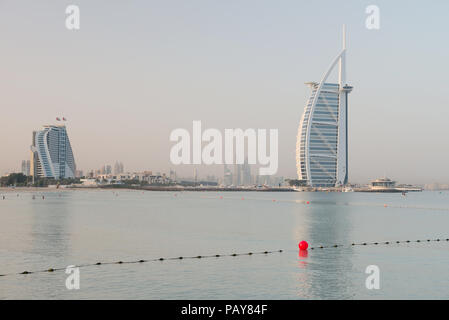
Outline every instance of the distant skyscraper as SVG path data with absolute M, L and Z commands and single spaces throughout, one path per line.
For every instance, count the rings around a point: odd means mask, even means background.
M 236 186 L 238 186 L 242 185 L 241 169 L 242 165 L 240 164 L 234 164 L 233 184 Z
M 224 166 L 223 183 L 225 186 L 229 186 L 233 184 L 233 177 L 232 173 L 228 168 L 226 164 Z
M 114 174 L 119 174 L 124 173 L 124 166 L 122 162 L 116 161 L 115 165 L 114 166 Z
M 194 178 L 193 176 L 194 180 L 194 182 L 197 183 L 198 179 L 198 173 L 197 168 L 194 168 L 193 174 Z
M 346 43 L 345 30 L 343 30 L 343 49 L 330 66 L 319 83 L 315 82 L 306 83 L 311 87 L 312 92 L 303 113 L 300 123 L 297 137 L 296 158 L 298 179 L 306 181 L 307 185 L 316 187 L 317 186 L 328 187 L 344 185 L 348 183 L 348 119 L 347 115 L 348 109 L 348 102 L 347 97 L 353 88 L 346 84 L 345 65 Z M 337 63 L 339 63 L 339 72 L 338 83 L 327 83 L 326 81 Z
M 30 160 L 23 160 L 21 166 L 21 170 L 22 174 L 26 175 L 27 176 L 31 175 L 30 174 L 30 169 L 31 167 Z
M 170 168 L 169 179 L 172 181 L 176 181 L 177 177 L 176 179 L 176 172 L 175 170 L 171 170 Z
M 64 178 L 74 178 L 76 169 L 75 161 L 65 125 L 46 125 L 42 130 L 33 132 L 31 151 L 31 174 L 35 177 L 43 177 L 59 179 Z
M 234 171 L 232 174 L 225 164 L 224 171 L 224 180 L 223 180 L 225 185 L 230 185 L 232 184 L 236 186 L 247 186 L 253 184 L 252 178 L 251 175 L 251 167 L 248 162 L 248 159 L 246 158 L 243 164 L 234 164 Z M 226 183 L 230 181 L 232 181 L 228 184 Z
M 246 158 L 244 163 L 242 166 L 242 183 L 244 186 L 248 186 L 252 184 L 251 177 L 251 169 L 247 158 Z

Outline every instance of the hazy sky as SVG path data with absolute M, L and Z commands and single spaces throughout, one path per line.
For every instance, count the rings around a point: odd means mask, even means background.
M 295 148 L 298 125 L 309 91 L 303 82 L 319 80 L 341 48 L 341 24 L 346 23 L 348 31 L 347 79 L 354 88 L 349 100 L 350 182 L 363 182 L 386 174 L 398 181 L 412 183 L 449 182 L 449 100 L 447 80 L 449 49 L 448 1 L 285 1 L 264 0 L 54 1 L 0 1 L 0 173 L 18 170 L 22 159 L 28 159 L 32 130 L 53 122 L 56 116 L 65 116 L 77 166 L 81 170 L 95 169 L 120 159 L 128 170 L 167 171 L 171 166 L 181 175 L 192 176 L 193 166 L 174 167 L 169 160 L 169 133 L 176 128 L 192 129 L 192 120 L 201 120 L 204 128 L 279 128 L 279 176 L 296 177 Z M 81 30 L 72 32 L 65 28 L 65 7 L 70 4 L 78 4 L 81 11 Z M 372 3 L 380 7 L 380 30 L 365 29 L 365 8 Z M 211 172 L 221 176 L 222 168 L 216 166 L 197 169 L 201 177 Z

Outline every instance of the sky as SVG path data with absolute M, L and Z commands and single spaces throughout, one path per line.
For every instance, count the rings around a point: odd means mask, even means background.
M 349 98 L 349 180 L 360 183 L 386 175 L 402 183 L 449 183 L 449 124 L 449 99 L 446 80 L 449 63 L 448 21 L 449 1 L 360 1 L 238 0 L 80 1 L 42 1 L 0 0 L 0 174 L 20 170 L 21 160 L 30 158 L 31 131 L 55 122 L 55 117 L 66 117 L 68 130 L 78 169 L 86 171 L 121 160 L 129 171 L 148 170 L 167 172 L 171 167 L 181 176 L 193 176 L 193 165 L 174 166 L 170 161 L 170 132 L 178 127 L 192 131 L 192 121 L 201 119 L 203 128 L 279 129 L 279 176 L 296 178 L 295 149 L 298 126 L 310 89 L 303 84 L 308 81 L 318 81 L 341 49 L 341 25 L 347 25 L 347 81 L 354 89 Z M 80 7 L 80 30 L 70 31 L 65 27 L 66 7 L 72 3 Z M 365 27 L 367 5 L 377 5 L 380 10 L 380 30 L 370 30 Z M 222 175 L 222 166 L 199 166 L 199 176 L 210 174 Z

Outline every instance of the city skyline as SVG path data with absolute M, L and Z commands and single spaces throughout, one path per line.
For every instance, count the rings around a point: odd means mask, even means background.
M 449 1 L 293 0 L 206 0 L 60 1 L 0 0 L 0 147 L 0 300 L 99 301 L 139 301 L 138 308 L 97 307 L 99 312 L 159 314 L 168 319 L 197 318 L 280 318 L 280 312 L 299 313 L 305 301 L 440 300 L 449 299 L 446 283 L 449 279 L 449 169 L 449 98 L 447 87 Z
M 315 76 L 334 55 L 334 48 L 340 47 L 337 30 L 344 23 L 348 25 L 350 54 L 348 73 L 356 90 L 351 94 L 350 123 L 350 183 L 365 182 L 384 175 L 405 183 L 448 183 L 449 175 L 445 168 L 449 155 L 446 149 L 449 128 L 446 123 L 449 112 L 443 67 L 449 54 L 449 45 L 443 41 L 447 27 L 443 14 L 449 7 L 445 1 L 418 7 L 408 2 L 378 2 L 383 19 L 379 30 L 368 30 L 365 25 L 367 2 L 349 1 L 343 4 L 329 1 L 320 4 L 289 2 L 274 4 L 266 1 L 238 3 L 239 11 L 235 15 L 236 1 L 231 4 L 200 2 L 188 5 L 178 1 L 176 6 L 153 2 L 142 2 L 140 6 L 79 1 L 82 18 L 81 30 L 72 33 L 64 27 L 65 4 L 6 2 L 9 10 L 0 10 L 0 32 L 4 43 L 1 83 L 3 88 L 0 127 L 0 141 L 4 151 L 0 163 L 0 173 L 20 171 L 20 161 L 28 158 L 29 132 L 43 123 L 51 123 L 54 115 L 63 114 L 70 118 L 69 128 L 78 168 L 98 168 L 111 159 L 121 159 L 130 171 L 145 170 L 166 172 L 170 169 L 168 136 L 174 128 L 189 127 L 192 120 L 201 119 L 208 128 L 279 128 L 279 176 L 296 178 L 295 144 L 301 110 L 310 92 L 301 85 Z M 223 166 L 205 166 L 198 169 L 204 174 L 222 175 Z M 191 175 L 192 165 L 175 167 L 179 175 Z M 327 22 L 309 31 L 318 20 Z M 422 81 L 431 81 L 433 86 L 424 86 Z

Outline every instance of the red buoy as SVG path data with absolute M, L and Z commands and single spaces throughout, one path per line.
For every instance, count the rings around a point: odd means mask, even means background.
M 307 250 L 308 246 L 308 243 L 306 241 L 303 241 L 299 242 L 298 246 L 300 250 Z

